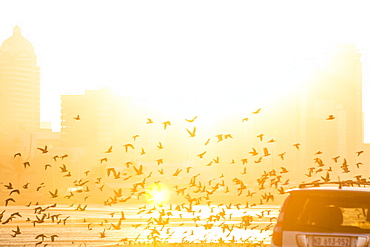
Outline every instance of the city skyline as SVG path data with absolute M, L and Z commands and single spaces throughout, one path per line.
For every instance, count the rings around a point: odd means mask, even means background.
M 196 121 L 193 131 L 186 129 L 191 138 L 203 131 L 205 140 L 221 131 L 231 131 L 236 134 L 234 143 L 222 151 L 227 154 L 233 154 L 229 159 L 235 160 L 235 154 L 244 155 L 247 143 L 252 146 L 260 145 L 254 136 L 258 137 L 263 128 L 263 134 L 281 140 L 275 145 L 274 154 L 279 150 L 288 150 L 294 142 L 305 143 L 306 149 L 298 154 L 291 156 L 289 163 L 296 172 L 304 170 L 305 160 L 318 150 L 327 150 L 323 156 L 330 159 L 333 154 L 346 157 L 350 162 L 358 150 L 363 149 L 362 78 L 362 70 L 361 55 L 354 45 L 340 45 L 334 50 L 325 68 L 307 73 L 307 77 L 301 78 L 301 87 L 297 86 L 296 91 L 292 90 L 270 104 L 261 101 L 266 107 L 259 105 L 252 106 L 236 96 L 232 103 L 240 101 L 239 108 L 232 109 L 230 102 L 222 108 L 213 103 L 225 101 L 215 99 L 207 105 L 195 98 L 188 110 L 192 111 L 191 119 L 178 109 L 179 103 L 190 104 L 183 99 L 175 99 L 177 104 L 171 101 L 169 107 L 158 105 L 158 96 L 146 97 L 137 102 L 133 98 L 118 96 L 106 87 L 100 90 L 86 90 L 84 95 L 62 95 L 62 132 L 53 132 L 59 135 L 48 135 L 46 139 L 36 137 L 36 142 L 43 146 L 65 147 L 75 148 L 75 155 L 82 155 L 81 149 L 90 154 L 98 155 L 100 150 L 122 144 L 123 140 L 131 140 L 132 135 L 143 132 L 147 134 L 142 144 L 152 144 L 159 138 L 179 144 L 178 149 L 169 153 L 176 154 L 176 164 L 184 164 L 195 162 L 187 157 L 194 147 L 194 143 L 190 146 L 182 144 L 188 143 L 189 136 L 180 130 L 185 127 L 184 123 Z M 15 146 L 6 145 L 6 149 L 15 151 L 20 148 L 32 154 L 33 131 L 38 131 L 38 127 L 30 127 L 27 122 L 39 113 L 39 96 L 38 66 L 35 71 L 38 77 L 30 76 L 26 73 L 33 72 L 28 65 L 37 62 L 31 43 L 22 36 L 20 28 L 15 26 L 11 37 L 4 41 L 0 49 L 2 65 L 1 70 L 1 81 L 4 117 L 8 111 L 16 113 L 1 124 L 9 126 L 2 129 L 5 139 L 8 131 L 16 135 L 24 130 L 31 132 L 23 136 L 24 147 L 20 147 L 17 137 L 8 135 L 14 142 Z M 163 123 L 178 125 L 176 130 L 169 135 L 163 135 Z M 38 96 L 32 102 L 24 103 L 32 85 L 38 86 L 31 91 Z M 25 107 L 36 103 L 38 106 L 36 110 L 24 112 Z M 143 151 L 130 158 L 136 161 L 145 161 L 141 158 Z M 149 132 L 146 126 L 154 121 L 156 127 Z M 256 119 L 252 115 L 259 114 L 262 108 L 263 116 Z M 276 156 L 271 159 L 270 166 L 280 158 Z M 89 161 L 81 163 L 92 164 L 91 155 L 87 155 Z M 167 154 L 165 159 L 173 159 L 172 155 Z M 15 102 L 11 106 L 5 107 L 8 102 Z M 270 155 L 265 146 L 265 157 Z M 165 108 L 175 110 L 166 113 Z M 188 154 L 180 159 L 180 153 Z M 247 130 L 241 127 L 246 124 Z M 43 130 L 51 134 L 47 128 Z M 154 161 L 149 159 L 149 164 Z
M 137 244 L 164 245 L 175 243 L 190 247 L 195 243 L 229 246 L 241 243 L 253 246 L 269 244 L 272 231 L 279 228 L 278 212 L 289 191 L 311 186 L 368 187 L 370 183 L 368 171 L 370 144 L 363 140 L 369 103 L 369 58 L 370 40 L 363 33 L 370 19 L 361 3 L 312 2 L 306 4 L 289 1 L 270 2 L 174 1 L 97 2 L 93 1 L 34 2 L 22 1 L 0 4 L 0 113 L 0 125 L 0 220 L 4 227 L 0 228 L 0 245 L 101 246 Z M 355 208 L 351 213 L 351 229 L 358 227 L 367 232 L 364 209 L 360 219 Z M 343 215 L 348 215 L 348 207 L 343 207 Z M 53 129 L 43 122 L 52 122 Z
M 363 71 L 363 92 L 365 120 L 365 141 L 370 139 L 366 124 L 370 115 L 367 108 L 369 89 L 368 77 L 369 71 L 367 46 L 370 42 L 360 30 L 367 22 L 360 4 L 319 4 L 314 2 L 303 6 L 287 1 L 276 4 L 270 3 L 270 8 L 266 8 L 261 4 L 242 3 L 238 2 L 233 4 L 203 2 L 197 5 L 193 2 L 186 4 L 177 4 L 161 1 L 141 6 L 133 3 L 120 5 L 114 1 L 104 5 L 92 2 L 88 6 L 90 11 L 84 12 L 82 20 L 78 18 L 86 3 L 81 3 L 72 9 L 69 2 L 60 3 L 58 11 L 53 5 L 41 1 L 31 4 L 24 2 L 20 6 L 10 3 L 6 4 L 7 13 L 1 16 L 2 26 L 0 37 L 2 41 L 11 36 L 14 25 L 19 25 L 25 38 L 33 44 L 37 58 L 37 66 L 41 68 L 41 122 L 52 122 L 53 130 L 59 131 L 60 119 L 60 99 L 62 95 L 76 95 L 83 94 L 85 90 L 99 90 L 107 86 L 117 94 L 139 97 L 155 95 L 166 100 L 158 103 L 158 107 L 165 108 L 170 115 L 178 109 L 191 112 L 196 105 L 183 104 L 188 99 L 195 99 L 203 103 L 218 97 L 224 97 L 223 102 L 215 102 L 216 108 L 228 101 L 231 107 L 240 104 L 239 99 L 248 94 L 249 99 L 242 103 L 246 105 L 255 104 L 250 108 L 272 102 L 273 98 L 292 86 L 300 74 L 293 75 L 299 63 L 301 68 L 306 69 L 314 62 L 321 62 L 328 51 L 337 43 L 354 43 L 362 55 Z M 95 19 L 95 14 L 106 11 L 111 13 L 110 17 Z M 344 11 L 354 16 L 347 21 L 340 18 Z M 61 13 L 69 14 L 68 20 L 63 19 Z M 315 13 L 315 20 L 307 19 Z M 325 19 L 327 13 L 330 11 L 330 18 Z M 287 6 L 291 7 L 289 12 L 285 11 Z M 173 99 L 184 98 L 178 102 Z M 330 27 L 331 32 L 325 32 Z M 164 104 L 172 100 L 171 104 Z M 211 108 L 207 107 L 203 113 Z

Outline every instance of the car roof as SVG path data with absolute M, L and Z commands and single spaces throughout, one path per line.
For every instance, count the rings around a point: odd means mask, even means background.
M 355 193 L 359 192 L 360 193 L 370 193 L 370 187 L 343 187 L 335 186 L 337 187 L 331 186 L 327 187 L 319 187 L 299 188 L 294 188 L 286 191 L 286 192 L 291 193 L 297 193 L 316 192 L 321 192 L 325 193 L 326 192 L 331 193 L 335 192 L 350 193 L 356 192 Z

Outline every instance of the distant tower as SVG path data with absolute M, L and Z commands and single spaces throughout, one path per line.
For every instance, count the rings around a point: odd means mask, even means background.
M 1 118 L 0 125 L 0 131 L 20 131 L 18 130 L 33 131 L 39 129 L 40 123 L 40 86 L 39 67 L 36 66 L 36 57 L 32 44 L 21 35 L 21 29 L 16 25 L 13 30 L 13 34 L 9 39 L 5 40 L 0 48 L 0 114 Z
M 346 112 L 347 130 L 347 145 L 352 153 L 359 150 L 359 144 L 363 144 L 363 122 L 362 99 L 362 70 L 361 55 L 354 45 L 338 45 L 334 54 L 334 58 L 328 69 L 331 74 L 331 78 L 335 85 L 333 93 L 338 95 L 337 97 L 333 97 L 333 100 L 342 105 Z
M 319 149 L 324 148 L 329 152 L 331 157 L 339 155 L 342 157 L 353 157 L 361 148 L 363 144 L 363 123 L 362 100 L 362 64 L 360 60 L 360 54 L 354 45 L 338 45 L 334 50 L 326 69 L 317 76 L 316 81 L 308 90 L 308 113 L 310 117 L 307 121 L 309 128 L 306 132 L 309 145 L 313 148 L 312 153 Z M 335 116 L 335 120 L 324 120 L 331 114 Z
M 61 134 L 62 140 L 66 146 L 73 147 L 82 147 L 99 148 L 100 150 L 116 143 L 120 143 L 126 138 L 131 138 L 133 119 L 129 113 L 130 105 L 129 100 L 124 97 L 115 95 L 112 91 L 107 88 L 99 90 L 87 90 L 84 95 L 62 95 L 61 100 L 62 111 Z

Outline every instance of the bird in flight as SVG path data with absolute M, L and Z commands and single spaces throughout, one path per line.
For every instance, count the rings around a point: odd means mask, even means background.
M 163 149 L 164 148 L 161 142 L 158 142 L 160 143 L 156 146 L 160 149 Z
M 188 122 L 194 122 L 194 120 L 198 117 L 196 116 L 192 119 L 184 119 Z
M 113 174 L 114 178 L 118 179 L 120 176 L 120 172 L 118 172 L 113 168 L 108 168 L 107 171 L 107 175 L 109 178 L 110 174 Z
M 219 160 L 219 156 L 218 156 L 212 160 L 216 163 L 219 163 L 220 161 Z
M 265 157 L 271 155 L 266 147 L 263 148 L 264 154 Z
M 21 157 L 21 153 L 17 152 L 19 153 L 14 154 L 14 158 L 17 156 Z
M 298 149 L 296 150 L 299 150 L 299 145 L 301 144 L 297 143 L 292 145 L 294 146 Z
M 139 168 L 136 168 L 134 165 L 133 167 L 136 173 L 136 175 L 140 175 L 143 174 L 143 167 L 141 164 Z
M 10 201 L 14 202 L 16 201 L 12 198 L 9 198 L 5 200 L 5 206 L 8 206 L 9 202 Z
M 68 154 L 64 154 L 66 155 L 62 155 L 61 157 L 62 161 L 63 159 L 68 157 Z
M 8 185 L 5 184 L 4 186 L 8 189 L 11 190 L 13 189 L 13 186 L 11 182 L 10 181 Z
M 285 152 L 278 154 L 278 157 L 279 155 L 281 159 L 284 160 L 284 155 L 287 153 Z
M 190 136 L 188 137 L 195 137 L 196 128 L 195 126 L 191 132 L 189 129 L 186 129 Z
M 219 142 L 223 140 L 223 134 L 219 134 L 215 136 L 219 139 L 218 140 L 217 142 Z
M 59 236 L 55 234 L 50 236 L 51 240 L 51 242 L 54 242 L 56 237 L 57 237 Z
M 329 172 L 327 172 L 325 177 L 321 176 L 321 177 L 324 181 L 326 183 L 330 181 L 330 177 Z
M 106 237 L 105 230 L 107 229 L 104 228 L 102 232 L 98 232 L 100 233 L 100 238 L 105 238 Z
M 176 168 L 178 169 L 174 172 L 173 176 L 178 176 L 179 174 L 182 170 L 183 169 Z
M 334 120 L 336 118 L 332 115 L 330 115 L 325 119 L 328 120 Z
M 210 141 L 210 138 L 208 138 L 206 142 L 205 141 L 204 145 L 208 145 Z
M 197 155 L 199 158 L 203 158 L 203 157 L 206 153 L 208 151 L 204 151 L 204 152 Z
M 225 134 L 224 137 L 225 139 L 232 138 L 233 138 L 231 134 Z
M 262 156 L 257 159 L 259 160 L 255 160 L 254 163 L 261 163 L 262 161 Z M 265 156 L 266 156 L 266 155 L 265 154 Z
M 163 159 L 157 159 L 156 162 L 157 160 L 157 165 L 163 164 Z
M 13 189 L 9 194 L 9 196 L 13 194 L 13 193 L 17 193 L 20 194 L 20 191 L 17 189 Z
M 251 113 L 255 114 L 258 114 L 261 110 L 261 108 L 260 108 L 255 111 Z
M 283 174 L 283 173 L 287 173 L 289 171 L 284 167 L 280 167 L 281 169 L 280 173 Z
M 252 156 L 254 156 L 258 155 L 258 153 L 255 148 L 251 148 L 254 150 L 248 153 L 252 154 Z
M 128 151 L 129 146 L 130 148 L 134 149 L 134 146 L 131 144 L 126 144 L 122 146 L 126 147 L 125 148 L 126 154 Z
M 166 121 L 162 123 L 164 125 L 164 129 L 166 129 L 168 125 L 171 125 L 170 121 Z
M 58 197 L 58 188 L 57 190 L 56 188 L 54 193 L 50 191 L 49 192 L 52 198 L 54 198 Z
M 112 151 L 112 146 L 110 146 L 108 150 L 104 152 L 107 153 L 111 153 Z
M 41 151 L 42 151 L 43 155 L 44 154 L 48 152 L 47 147 L 47 145 L 45 145 L 45 148 L 42 148 L 38 147 L 37 149 Z
M 65 164 L 64 164 L 60 167 L 61 171 L 62 172 L 68 172 L 67 168 Z
M 332 158 L 333 159 L 336 164 L 337 162 L 340 157 L 341 156 L 337 156 Z
M 264 134 L 260 134 L 256 137 L 260 139 L 260 141 L 262 141 Z
M 17 230 L 12 230 L 14 233 L 15 234 L 10 236 L 15 237 L 17 237 L 15 236 L 21 234 L 21 232 L 19 226 L 17 226 Z

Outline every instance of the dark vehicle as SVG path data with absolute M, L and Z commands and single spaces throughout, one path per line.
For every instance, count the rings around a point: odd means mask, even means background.
M 370 232 L 370 188 L 366 188 L 355 185 L 351 187 L 340 186 L 336 187 L 322 187 L 300 188 L 290 190 L 288 195 L 283 204 L 272 236 L 271 247 L 277 247 L 281 246 L 288 247 L 298 246 L 301 247 L 362 247 L 369 246 Z

